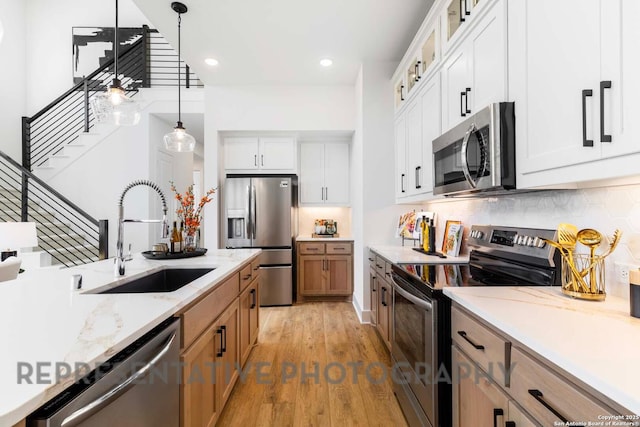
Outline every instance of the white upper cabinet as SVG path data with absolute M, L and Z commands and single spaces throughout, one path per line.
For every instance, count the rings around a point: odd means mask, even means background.
M 266 173 L 296 173 L 296 140 L 292 137 L 225 137 L 224 156 L 225 160 L 224 167 L 227 170 L 237 172 L 245 172 L 260 171 Z
M 421 108 L 422 132 L 421 138 L 422 142 L 422 166 L 420 170 L 419 182 L 422 194 L 432 194 L 433 190 L 433 152 L 432 141 L 442 134 L 441 121 L 441 93 L 440 74 L 435 74 L 425 85 L 420 95 Z
M 300 173 L 299 184 L 300 204 L 313 205 L 347 206 L 350 202 L 350 173 L 349 142 L 300 142 Z
M 559 185 L 591 180 L 615 178 L 638 174 L 637 163 L 639 158 L 627 155 L 640 152 L 640 141 L 637 137 L 640 125 L 637 119 L 640 107 L 635 98 L 640 91 L 640 56 L 635 45 L 640 38 L 640 28 L 634 19 L 640 11 L 640 2 L 632 0 L 568 0 L 559 2 L 552 0 L 524 0 L 510 4 L 509 16 L 510 66 L 510 92 L 515 100 L 517 120 L 516 125 L 518 185 L 524 187 Z
M 443 102 L 444 115 L 443 120 L 444 131 L 448 130 L 465 119 L 469 115 L 474 113 L 494 102 L 506 101 L 507 91 L 507 49 L 506 0 L 500 0 L 486 7 L 490 8 L 477 19 L 477 24 L 469 29 L 468 34 L 460 34 L 461 42 L 449 54 L 442 68 L 444 93 Z
M 406 114 L 404 113 L 397 117 L 394 125 L 395 131 L 394 154 L 395 152 L 395 195 L 397 201 L 408 196 L 407 169 L 407 125 Z
M 411 101 L 406 110 L 406 163 L 407 167 L 406 172 L 405 189 L 406 195 L 410 196 L 421 192 L 422 188 L 420 180 L 422 175 L 423 160 L 422 155 L 422 106 L 419 97 Z

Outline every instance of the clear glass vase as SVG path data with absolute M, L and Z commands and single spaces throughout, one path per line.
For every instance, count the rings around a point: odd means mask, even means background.
M 197 247 L 196 236 L 195 234 L 186 234 L 184 238 L 184 249 L 182 249 L 186 252 L 190 252 L 195 251 Z

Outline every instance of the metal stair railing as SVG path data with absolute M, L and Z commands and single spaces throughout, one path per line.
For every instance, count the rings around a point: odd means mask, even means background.
M 95 219 L 6 154 L 0 151 L 0 221 L 9 221 L 36 222 L 39 240 L 39 247 L 51 255 L 53 259 L 68 267 L 108 258 L 108 221 Z
M 89 106 L 91 97 L 107 89 L 113 78 L 114 59 L 112 58 L 31 117 L 22 117 L 22 166 L 31 172 L 34 167 L 44 166 L 50 157 L 61 152 L 65 146 L 76 141 L 82 132 L 89 132 L 94 125 L 95 119 Z M 157 31 L 144 26 L 140 29 L 141 37 L 118 54 L 118 73 L 128 96 L 134 96 L 142 87 L 160 87 L 177 86 L 177 54 L 170 45 Z M 183 72 L 187 77 L 184 81 L 185 88 L 204 87 L 202 83 L 182 60 L 180 68 L 185 67 Z

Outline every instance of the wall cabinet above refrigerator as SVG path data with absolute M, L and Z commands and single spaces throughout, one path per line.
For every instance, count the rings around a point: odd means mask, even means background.
M 296 173 L 297 168 L 296 159 L 296 139 L 292 137 L 226 137 L 224 140 L 224 166 L 225 170 L 235 173 L 249 173 L 259 171 L 263 173 Z

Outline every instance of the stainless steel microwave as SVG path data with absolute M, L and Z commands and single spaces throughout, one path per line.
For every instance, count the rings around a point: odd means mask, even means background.
M 515 169 L 515 127 L 514 102 L 493 103 L 471 116 L 433 141 L 433 150 L 434 194 L 452 196 L 481 192 L 507 190 L 515 189 L 516 180 Z

